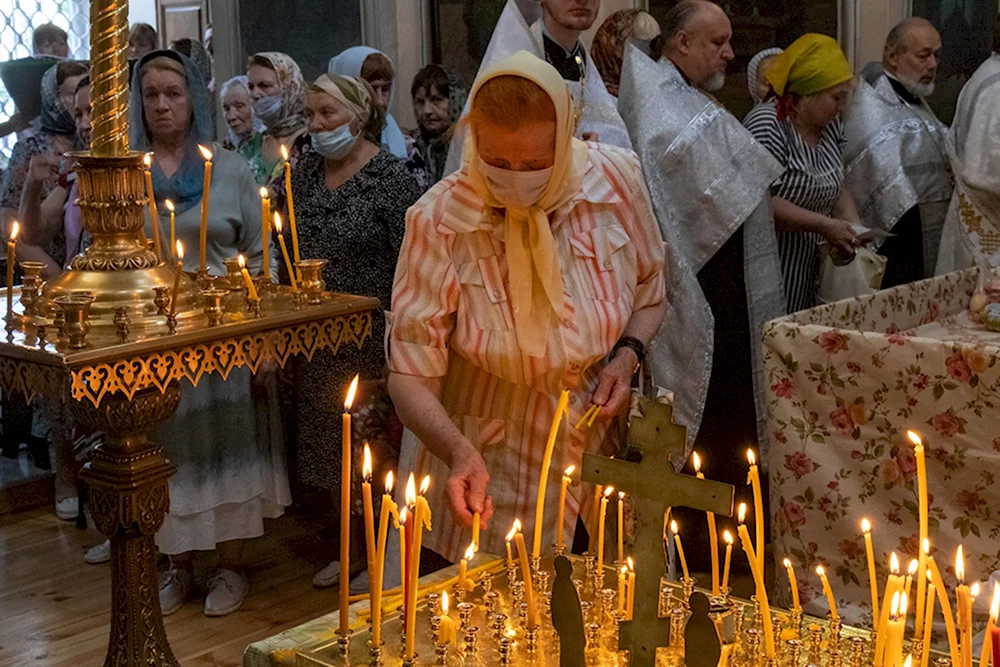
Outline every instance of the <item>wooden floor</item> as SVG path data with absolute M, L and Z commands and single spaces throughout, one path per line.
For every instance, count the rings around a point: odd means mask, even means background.
M 0 517 L 0 667 L 23 667 L 30 665 L 86 667 L 103 665 L 109 627 L 110 565 L 89 566 L 82 559 L 88 548 L 102 540 L 95 530 L 79 531 L 73 524 L 58 520 L 50 508 Z M 295 626 L 337 608 L 337 589 L 318 591 L 310 585 L 314 573 L 321 565 L 328 545 L 319 539 L 317 527 L 301 519 L 285 517 L 268 523 L 266 535 L 250 544 L 245 557 L 253 590 L 241 610 L 222 619 L 203 616 L 201 598 L 187 603 L 183 609 L 166 619 L 166 631 L 176 657 L 183 666 L 242 666 L 242 652 L 249 643 Z M 198 580 L 204 584 L 210 562 L 198 562 Z

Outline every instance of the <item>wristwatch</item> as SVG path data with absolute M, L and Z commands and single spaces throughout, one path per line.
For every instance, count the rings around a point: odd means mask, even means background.
M 612 349 L 612 357 L 622 348 L 628 348 L 635 352 L 638 360 L 638 364 L 642 363 L 646 355 L 647 350 L 645 344 L 638 339 L 630 336 L 622 336 Z

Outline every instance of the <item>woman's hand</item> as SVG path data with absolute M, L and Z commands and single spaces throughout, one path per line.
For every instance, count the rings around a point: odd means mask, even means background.
M 621 347 L 615 356 L 602 370 L 599 376 L 599 382 L 593 397 L 593 404 L 602 406 L 599 418 L 606 419 L 620 414 L 628 407 L 631 390 L 631 380 L 638 366 L 638 357 L 632 349 L 625 347 Z
M 856 248 L 860 243 L 851 223 L 845 220 L 833 218 L 827 218 L 826 222 L 823 227 L 822 235 L 830 244 L 837 247 L 846 253 L 853 254 Z
M 61 159 L 53 155 L 46 153 L 42 153 L 32 157 L 29 164 L 29 177 L 37 183 L 44 183 L 58 178 L 61 164 Z
M 493 512 L 492 500 L 487 493 L 489 474 L 481 455 L 470 445 L 468 450 L 453 458 L 450 474 L 445 487 L 445 498 L 457 522 L 466 527 L 472 527 L 475 512 L 481 514 L 480 529 L 485 529 Z

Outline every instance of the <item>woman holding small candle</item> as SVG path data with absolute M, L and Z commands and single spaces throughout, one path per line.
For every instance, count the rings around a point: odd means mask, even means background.
M 239 609 L 250 587 L 242 571 L 242 549 L 245 540 L 263 535 L 263 518 L 280 516 L 290 500 L 278 412 L 265 388 L 269 376 L 252 379 L 249 369 L 234 369 L 227 381 L 216 375 L 203 377 L 196 388 L 184 380 L 178 412 L 150 434 L 178 470 L 170 479 L 171 505 L 156 540 L 161 552 L 170 556 L 170 567 L 161 579 L 159 594 L 164 615 L 174 613 L 184 604 L 193 582 L 193 551 L 219 551 L 219 572 L 211 579 L 204 614 L 217 617 Z M 163 199 L 172 199 L 176 210 L 176 235 L 186 249 L 184 268 L 191 273 L 198 269 L 204 163 L 198 144 L 210 145 L 211 129 L 207 91 L 200 73 L 187 57 L 170 51 L 156 51 L 143 58 L 136 67 L 132 88 L 130 142 L 133 150 L 153 152 L 152 176 L 157 203 L 164 212 Z M 212 275 L 226 275 L 222 260 L 244 254 L 252 271 L 260 271 L 262 260 L 261 207 L 252 175 L 242 157 L 213 145 L 213 164 L 207 224 L 207 268 Z
M 418 470 L 438 480 L 428 497 L 435 515 L 435 528 L 424 544 L 449 560 L 457 560 L 470 539 L 473 514 L 481 511 L 483 521 L 506 527 L 516 517 L 532 522 L 543 456 L 561 391 L 569 389 L 569 411 L 556 440 L 547 483 L 544 545 L 554 544 L 557 530 L 572 532 L 591 492 L 590 486 L 570 487 L 562 526 L 555 526 L 562 471 L 603 445 L 611 419 L 628 406 L 630 379 L 664 316 L 663 246 L 635 155 L 573 139 L 575 109 L 565 84 L 553 67 L 522 51 L 499 61 L 480 76 L 472 94 L 469 140 L 465 147 L 464 168 L 436 185 L 408 213 L 407 232 L 396 273 L 389 344 L 390 390 L 400 417 L 413 433 L 404 437 L 400 471 Z M 505 548 L 500 530 L 483 531 L 481 551 L 500 554 Z M 585 431 L 573 427 L 593 404 L 602 406 L 593 428 Z

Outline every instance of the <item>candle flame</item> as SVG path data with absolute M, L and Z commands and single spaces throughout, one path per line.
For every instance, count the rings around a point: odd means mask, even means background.
M 570 465 L 564 472 L 564 476 L 568 478 L 571 477 L 575 470 L 575 465 Z
M 792 566 L 790 559 L 786 558 L 783 561 L 783 566 L 787 568 L 791 568 Z
M 175 244 L 175 249 L 178 260 L 182 260 L 184 256 L 184 250 L 182 242 L 178 239 Z
M 701 466 L 701 459 L 698 453 L 694 452 L 692 455 L 693 467 L 696 473 L 700 472 Z
M 746 503 L 740 503 L 738 511 L 738 519 L 739 523 L 744 523 L 746 514 L 747 511 L 747 507 Z
M 815 570 L 817 575 L 821 577 L 825 577 L 826 573 L 825 572 L 825 568 L 821 565 L 817 565 Z
M 621 574 L 623 575 L 627 574 L 628 570 L 628 569 L 627 565 L 623 565 L 621 569 Z
M 264 199 L 268 198 L 268 191 L 266 187 L 261 187 L 259 191 L 260 196 L 263 200 Z
M 634 563 L 633 558 L 629 556 L 627 559 L 628 567 L 630 571 L 634 571 Z M 998 590 L 1000 590 L 1000 584 L 998 584 Z
M 172 200 L 168 199 L 164 201 L 166 207 L 170 212 L 174 212 L 175 210 L 175 206 Z
M 922 441 L 920 437 L 916 432 L 912 431 L 907 431 L 907 435 L 912 444 L 916 446 L 922 446 Z
M 279 212 L 275 212 L 273 221 L 275 229 L 279 235 L 282 233 L 282 220 Z
M 900 596 L 900 600 L 899 615 L 903 617 L 907 616 L 908 604 L 908 595 L 904 590 Z
M 430 485 L 431 480 L 429 475 L 423 478 L 420 485 L 419 489 L 419 493 L 421 496 L 425 495 Z
M 747 458 L 750 465 L 752 466 L 756 465 L 756 462 L 755 455 L 752 449 L 748 449 L 747 452 Z
M 929 567 L 926 571 L 927 579 L 928 579 L 928 583 L 932 583 L 933 582 L 933 578 L 932 573 L 930 568 Z
M 728 545 L 732 545 L 734 542 L 733 536 L 729 530 L 725 530 L 723 536 L 724 540 Z
M 408 512 L 408 508 L 405 506 L 401 508 L 399 513 L 400 523 L 402 525 L 406 523 Z
M 913 658 L 912 654 L 911 654 L 907 656 L 907 657 L 903 667 L 912 667 Z
M 510 531 L 505 538 L 505 541 L 509 542 L 514 539 L 515 535 L 520 531 L 521 525 L 520 521 L 516 518 L 513 523 Z
M 1000 614 L 1000 583 L 995 583 L 990 612 L 990 618 L 995 624 Z
M 15 241 L 19 233 L 20 227 L 19 222 L 15 220 L 12 224 L 11 229 L 9 236 L 9 241 Z
M 364 481 L 370 483 L 372 475 L 372 458 L 369 444 L 365 441 L 363 449 L 363 459 L 362 474 Z
M 908 570 L 908 575 L 913 576 L 917 571 L 918 567 L 918 563 L 917 559 L 912 559 L 909 565 Z
M 389 471 L 386 476 L 385 487 L 385 493 L 390 496 L 394 485 L 394 473 L 391 471 Z
M 618 497 L 619 497 L 619 501 L 623 501 L 625 497 L 626 494 L 623 492 L 619 492 Z
M 901 597 L 900 592 L 896 591 L 893 596 L 891 603 L 891 610 L 890 615 L 894 617 L 898 616 L 900 607 Z
M 199 144 L 198 146 L 199 150 L 206 161 L 211 161 L 213 156 L 212 152 L 207 148 Z
M 449 613 L 449 597 L 446 590 L 442 592 L 441 605 L 442 611 L 442 615 L 447 616 Z
M 892 552 L 890 559 L 890 572 L 893 574 L 898 574 L 900 570 L 900 565 L 898 557 L 896 553 Z
M 466 561 L 470 560 L 474 557 L 475 553 L 475 543 L 470 543 L 463 557 Z
M 960 583 L 964 583 L 965 575 L 965 567 L 964 550 L 962 545 L 959 545 L 956 554 L 955 569 L 956 575 Z
M 407 481 L 405 489 L 405 499 L 407 507 L 416 504 L 416 487 L 414 474 L 412 472 Z
M 280 148 L 280 152 L 282 156 L 283 160 L 287 162 L 289 158 L 289 155 L 288 150 L 286 146 L 282 145 Z
M 151 167 L 152 161 L 152 156 L 149 152 L 143 158 L 142 162 L 147 169 Z
M 357 391 L 359 380 L 359 375 L 356 375 L 352 381 L 348 391 L 345 403 L 345 412 L 349 412 L 353 404 Z
M 861 522 L 861 528 L 862 532 L 866 534 L 871 532 L 872 524 L 867 518 L 863 518 Z
M 974 582 L 970 589 L 970 595 L 974 598 L 978 596 L 981 590 L 979 582 Z
M 679 530 L 677 522 L 672 520 L 670 526 L 671 530 L 675 535 L 679 533 Z
M 930 544 L 929 539 L 925 538 L 924 539 L 922 545 L 923 552 L 928 555 L 929 555 L 930 551 Z
M 604 491 L 604 497 L 607 498 L 614 492 L 614 488 L 610 486 Z
M 245 268 L 246 264 L 244 256 L 241 253 L 238 257 L 238 264 L 241 269 Z

